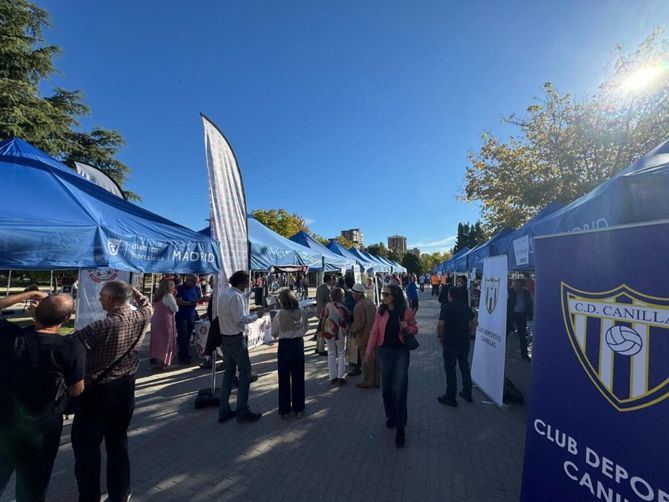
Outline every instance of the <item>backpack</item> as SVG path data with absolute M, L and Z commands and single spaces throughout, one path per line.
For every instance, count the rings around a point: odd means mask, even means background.
M 66 388 L 63 375 L 56 371 L 40 368 L 39 353 L 39 345 L 37 335 L 32 331 L 26 331 L 21 335 L 16 336 L 14 342 L 14 376 L 15 402 L 27 413 L 33 415 L 48 412 L 59 412 L 65 404 L 63 398 Z
M 338 339 L 340 332 L 340 326 L 344 329 L 347 325 L 347 319 L 341 317 L 339 311 L 334 305 L 330 303 L 325 307 L 324 316 L 324 323 L 322 333 L 324 338 L 329 339 Z

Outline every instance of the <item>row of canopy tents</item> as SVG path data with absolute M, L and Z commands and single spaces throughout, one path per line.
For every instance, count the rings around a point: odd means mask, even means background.
M 267 271 L 273 268 L 288 270 L 292 267 L 307 268 L 312 271 L 337 272 L 344 273 L 352 270 L 357 266 L 361 270 L 370 273 L 406 272 L 405 268 L 395 262 L 387 261 L 382 258 L 354 248 L 347 249 L 336 241 L 332 239 L 327 246 L 323 245 L 306 232 L 300 231 L 288 239 L 273 231 L 249 215 L 247 219 L 248 223 L 248 236 L 250 247 L 250 255 L 251 271 Z M 204 235 L 210 235 L 210 229 L 206 228 L 200 231 Z
M 105 268 L 152 273 L 214 273 L 220 270 L 220 246 L 210 235 L 209 229 L 196 232 L 133 204 L 97 185 L 39 149 L 20 139 L 14 138 L 0 142 L 0 269 L 21 270 L 48 270 L 94 268 Z M 278 266 L 294 266 L 307 267 L 311 270 L 340 271 L 350 270 L 356 265 L 369 272 L 385 272 L 406 271 L 401 265 L 358 250 L 345 250 L 334 241 L 326 247 L 302 231 L 288 240 L 268 228 L 254 218 L 248 217 L 251 270 L 262 271 Z
M 554 201 L 543 209 L 524 225 L 516 230 L 504 228 L 488 241 L 470 250 L 465 248 L 434 269 L 441 273 L 466 273 L 475 270 L 482 271 L 483 257 L 507 255 L 509 271 L 528 271 L 534 269 L 534 241 L 536 237 L 562 233 L 594 230 L 623 225 L 637 224 L 669 218 L 669 139 L 591 191 L 567 205 Z

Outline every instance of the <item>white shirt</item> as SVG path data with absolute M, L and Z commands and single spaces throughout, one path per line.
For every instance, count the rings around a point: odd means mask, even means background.
M 245 299 L 243 293 L 236 288 L 229 287 L 224 290 L 219 304 L 218 315 L 221 334 L 225 336 L 237 335 L 244 332 L 244 326 L 258 319 L 257 314 L 247 314 Z
M 178 310 L 178 306 L 174 297 L 172 294 L 168 293 L 163 296 L 162 301 L 163 305 L 167 307 L 175 314 Z

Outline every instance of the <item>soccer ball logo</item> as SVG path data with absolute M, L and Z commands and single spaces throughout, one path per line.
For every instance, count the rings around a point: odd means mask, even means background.
M 610 349 L 614 352 L 626 356 L 633 356 L 639 353 L 643 346 L 643 341 L 641 335 L 633 329 L 627 326 L 615 325 L 608 329 L 605 334 L 605 340 Z

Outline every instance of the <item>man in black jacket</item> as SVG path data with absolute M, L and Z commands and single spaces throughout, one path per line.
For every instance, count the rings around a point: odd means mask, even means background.
M 526 332 L 528 320 L 532 320 L 533 316 L 533 306 L 532 297 L 529 291 L 525 286 L 525 281 L 522 279 L 518 279 L 513 282 L 513 287 L 509 290 L 508 301 L 508 315 L 509 331 L 515 328 L 519 335 L 520 349 L 522 359 L 529 361 L 530 360 L 527 349 L 527 339 Z
M 468 402 L 472 402 L 472 383 L 468 359 L 469 351 L 469 342 L 470 324 L 474 316 L 470 308 L 461 301 L 461 292 L 459 288 L 452 287 L 447 291 L 449 303 L 442 307 L 437 327 L 438 337 L 443 347 L 443 356 L 447 383 L 446 394 L 437 398 L 440 403 L 453 407 L 457 406 L 456 395 L 457 386 L 456 365 L 459 365 L 462 378 L 462 390 L 459 395 Z

